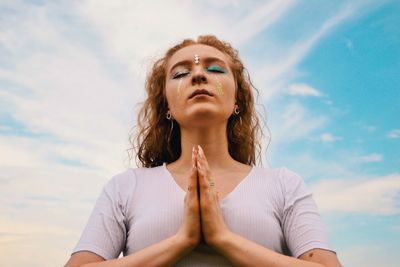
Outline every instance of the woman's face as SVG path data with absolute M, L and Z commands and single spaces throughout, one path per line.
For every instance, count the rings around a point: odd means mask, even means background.
M 177 120 L 181 127 L 204 126 L 210 125 L 210 123 L 222 123 L 226 122 L 232 113 L 235 107 L 235 82 L 233 74 L 230 67 L 230 60 L 228 56 L 214 47 L 200 44 L 195 44 L 183 48 L 179 50 L 171 57 L 167 63 L 166 76 L 166 95 L 168 106 L 173 117 Z

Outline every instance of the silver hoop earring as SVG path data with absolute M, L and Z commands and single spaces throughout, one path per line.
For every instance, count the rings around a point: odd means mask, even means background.
M 234 112 L 234 113 L 239 119 L 240 125 L 242 128 L 242 120 L 241 116 L 239 116 L 240 111 L 239 107 L 235 107 Z
M 166 116 L 166 117 L 169 121 L 170 119 L 171 121 L 172 115 L 168 109 Z

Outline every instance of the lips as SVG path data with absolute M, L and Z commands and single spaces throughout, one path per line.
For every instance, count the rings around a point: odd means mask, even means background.
M 212 94 L 208 91 L 205 89 L 198 89 L 194 91 L 189 97 L 189 99 L 190 99 L 196 96 L 197 95 L 204 95 L 213 96 L 213 94 Z

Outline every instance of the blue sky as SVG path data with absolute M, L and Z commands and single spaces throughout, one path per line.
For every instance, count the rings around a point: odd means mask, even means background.
M 260 93 L 258 102 L 265 107 L 267 124 L 271 132 L 271 144 L 263 155 L 264 166 L 276 167 L 285 166 L 301 174 L 312 191 L 331 236 L 332 244 L 344 266 L 373 266 L 394 267 L 400 260 L 396 249 L 400 244 L 400 119 L 400 7 L 400 1 L 298 1 L 294 0 L 266 1 L 162 1 L 11 1 L 0 2 L 0 215 L 0 257 L 6 266 L 53 266 L 63 264 L 77 241 L 101 188 L 110 177 L 127 167 L 125 150 L 128 146 L 127 137 L 136 117 L 137 105 L 144 97 L 143 84 L 148 66 L 168 47 L 186 37 L 195 37 L 199 34 L 212 33 L 232 43 L 239 51 Z

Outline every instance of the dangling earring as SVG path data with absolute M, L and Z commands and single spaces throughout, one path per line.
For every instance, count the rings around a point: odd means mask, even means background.
M 241 116 L 239 116 L 240 110 L 238 106 L 236 106 L 234 110 L 234 114 L 239 117 L 240 124 L 241 128 L 242 126 L 242 120 Z
M 172 133 L 174 124 L 173 120 L 174 121 L 174 119 L 172 117 L 172 115 L 168 109 L 166 116 L 166 120 L 167 118 L 171 123 L 171 127 L 170 132 L 167 138 L 167 142 L 169 143 L 171 138 Z
M 171 120 L 172 116 L 172 115 L 169 110 L 168 110 L 166 114 L 166 118 L 169 120 Z

